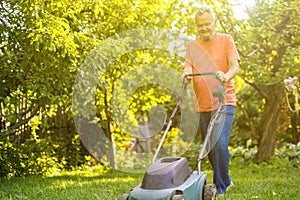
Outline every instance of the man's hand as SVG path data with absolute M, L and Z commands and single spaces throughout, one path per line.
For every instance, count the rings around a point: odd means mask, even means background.
M 217 71 L 216 73 L 216 77 L 217 75 L 220 79 L 221 80 L 224 82 L 227 82 L 228 80 L 228 78 L 227 78 L 225 73 L 221 71 Z
M 239 61 L 237 60 L 229 60 L 229 70 L 225 73 L 221 71 L 217 71 L 216 74 L 223 82 L 227 82 L 231 80 L 238 72 L 239 70 Z
M 186 66 L 184 69 L 184 71 L 181 77 L 181 79 L 183 82 L 186 81 L 191 81 L 192 79 L 192 77 L 187 75 L 192 74 L 192 67 L 190 66 Z
M 192 73 L 184 72 L 183 73 L 181 76 L 181 80 L 183 81 L 188 80 L 186 81 L 191 81 L 192 79 L 192 77 L 187 75 L 191 74 Z

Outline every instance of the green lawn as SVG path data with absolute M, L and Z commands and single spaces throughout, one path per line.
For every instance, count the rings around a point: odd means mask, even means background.
M 296 168 L 286 167 L 282 167 L 278 168 L 264 164 L 259 166 L 255 165 L 247 166 L 236 166 L 230 170 L 235 186 L 226 194 L 224 198 L 219 199 L 246 200 L 254 199 L 271 200 L 300 200 L 300 170 Z
M 131 188 L 135 187 L 142 179 L 142 174 L 129 174 L 111 171 L 105 171 L 100 167 L 95 168 L 62 173 L 61 175 L 53 177 L 47 177 L 33 176 L 22 178 L 0 179 L 0 199 L 48 199 L 54 200 L 59 199 L 63 200 L 67 199 L 108 200 L 118 199 L 121 194 L 129 192 Z M 259 165 L 251 164 L 246 165 L 238 162 L 233 162 L 230 167 L 230 172 L 235 185 L 225 196 L 218 199 L 247 200 L 255 199 L 272 200 L 300 200 L 300 169 L 295 167 L 280 165 L 271 165 L 263 164 Z M 208 182 L 211 182 L 212 176 L 210 169 L 205 171 L 208 175 Z

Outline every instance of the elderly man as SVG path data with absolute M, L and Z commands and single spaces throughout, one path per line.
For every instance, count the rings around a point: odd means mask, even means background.
M 216 19 L 212 8 L 203 5 L 195 14 L 195 22 L 199 35 L 199 37 L 187 44 L 186 53 L 186 59 L 184 65 L 184 76 L 191 73 L 211 72 L 215 72 L 224 83 L 226 87 L 225 108 L 226 112 L 224 124 L 221 130 L 219 138 L 215 145 L 209 154 L 209 160 L 214 170 L 214 174 L 213 181 L 216 186 L 218 194 L 224 194 L 233 184 L 228 172 L 230 154 L 228 150 L 228 144 L 235 111 L 236 102 L 236 98 L 233 79 L 238 72 L 240 59 L 235 45 L 231 35 L 227 34 L 215 33 L 216 23 Z M 218 104 L 212 96 L 210 86 L 212 82 L 201 77 L 193 77 L 193 84 L 196 97 L 197 112 L 199 113 L 199 126 L 197 135 L 201 135 L 204 139 L 209 122 L 216 109 Z

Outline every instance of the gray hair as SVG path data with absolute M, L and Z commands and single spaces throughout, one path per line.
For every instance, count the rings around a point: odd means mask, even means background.
M 195 19 L 197 16 L 200 16 L 204 14 L 204 13 L 208 13 L 209 14 L 215 19 L 215 15 L 213 9 L 213 7 L 207 5 L 203 5 L 196 11 L 195 15 Z

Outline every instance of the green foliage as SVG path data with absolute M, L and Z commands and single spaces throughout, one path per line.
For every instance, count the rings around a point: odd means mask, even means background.
M 176 26 L 175 20 L 179 18 L 181 22 L 188 22 L 185 18 L 180 17 L 183 3 L 175 1 L 163 1 L 155 2 L 147 0 L 122 2 L 115 0 L 104 3 L 96 0 L 85 1 L 75 0 L 77 1 L 48 2 L 23 0 L 25 1 L 2 1 L 0 5 L 1 12 L 1 25 L 0 29 L 1 39 L 1 75 L 1 99 L 1 129 L 4 133 L 7 140 L 12 141 L 16 138 L 22 138 L 17 145 L 11 142 L 13 149 L 21 151 L 15 154 L 20 157 L 34 152 L 44 152 L 58 163 L 63 162 L 67 163 L 64 167 L 71 167 L 80 163 L 82 152 L 82 146 L 72 123 L 71 105 L 73 85 L 76 75 L 81 63 L 89 52 L 103 41 L 124 31 L 136 28 L 149 27 L 171 28 Z M 97 119 L 91 119 L 97 121 L 103 127 L 108 138 L 113 133 L 117 138 L 121 138 L 119 128 L 115 126 L 112 120 L 111 105 L 112 92 L 118 79 L 129 70 L 151 63 L 157 60 L 161 63 L 171 63 L 179 71 L 181 61 L 177 58 L 158 51 L 154 52 L 145 48 L 137 52 L 132 52 L 118 57 L 113 68 L 109 69 L 101 79 L 99 86 L 97 100 L 95 105 L 97 112 Z M 168 102 L 170 98 L 168 93 L 164 98 L 160 93 L 153 90 L 148 93 L 147 99 L 143 91 L 138 92 L 132 96 L 130 109 L 137 115 L 141 110 L 147 112 L 155 105 Z M 24 126 L 28 126 L 28 132 L 21 131 Z M 66 120 L 62 122 L 59 116 L 63 114 Z M 61 126 L 66 127 L 62 135 L 60 131 Z M 48 147 L 54 144 L 55 153 Z M 23 144 L 28 148 L 28 152 L 22 149 Z M 124 51 L 128 45 L 120 46 Z M 110 133 L 110 126 L 116 127 Z M 37 153 L 43 161 L 43 155 Z M 145 91 L 152 86 L 147 85 Z M 20 170 L 16 166 L 16 171 Z
M 239 47 L 244 56 L 248 55 L 244 61 L 242 68 L 244 73 L 241 73 L 246 80 L 249 80 L 258 84 L 269 83 L 282 80 L 290 76 L 299 76 L 299 62 L 296 61 L 299 54 L 299 49 L 298 47 L 299 41 L 296 36 L 299 34 L 298 23 L 298 8 L 299 2 L 298 0 L 286 2 L 284 1 L 278 0 L 273 2 L 263 1 L 257 1 L 255 7 L 250 10 L 250 17 L 237 36 L 239 43 Z
M 123 32 L 139 28 L 150 27 L 171 29 L 194 37 L 196 33 L 193 16 L 198 2 L 192 1 L 154 1 L 150 0 L 128 1 L 111 0 L 106 2 L 98 0 L 77 0 L 51 1 L 29 0 L 15 1 L 3 0 L 0 4 L 0 85 L 1 133 L 1 176 L 21 176 L 31 174 L 54 173 L 63 168 L 70 169 L 85 162 L 85 157 L 88 153 L 82 145 L 73 123 L 72 104 L 72 97 L 76 75 L 87 55 L 112 36 L 117 37 Z M 299 28 L 299 1 L 257 1 L 257 6 L 249 10 L 249 20 L 238 21 L 234 18 L 231 6 L 224 0 L 218 1 L 200 1 L 214 6 L 219 23 L 218 31 L 233 34 L 242 58 L 240 76 L 255 89 L 256 92 L 239 81 L 239 99 L 244 110 L 238 109 L 231 142 L 237 146 L 246 145 L 246 141 L 250 139 L 255 142 L 259 142 L 260 120 L 264 117 L 264 107 L 273 96 L 265 91 L 265 86 L 278 82 L 282 86 L 282 80 L 289 76 L 299 76 Z M 108 138 L 114 137 L 117 148 L 123 148 L 123 142 L 131 141 L 131 135 L 125 134 L 113 117 L 124 113 L 112 109 L 113 93 L 124 76 L 130 80 L 130 74 L 147 65 L 158 66 L 165 65 L 180 73 L 183 59 L 164 50 L 152 50 L 147 48 L 126 52 L 127 48 L 132 47 L 131 38 L 123 38 L 122 42 L 113 45 L 117 50 L 111 55 L 104 54 L 99 59 L 101 67 L 111 64 L 103 73 L 94 73 L 94 79 L 98 81 L 92 111 L 96 110 L 97 116 L 90 121 L 101 126 Z M 128 105 L 129 111 L 128 121 L 135 124 L 147 121 L 152 108 L 161 105 L 165 106 L 167 115 L 178 101 L 171 92 L 154 84 L 146 84 L 133 92 L 129 98 L 121 92 L 120 105 Z M 167 143 L 172 144 L 182 133 L 175 131 L 170 134 Z M 109 56 L 116 56 L 113 63 L 105 62 Z M 282 87 L 269 89 L 269 91 L 284 91 Z M 110 52 L 111 46 L 107 46 L 102 52 Z M 185 141 L 180 141 L 179 148 L 185 146 Z M 147 38 L 142 42 L 152 41 L 156 38 Z M 92 90 L 81 91 L 83 96 Z M 29 131 L 21 131 L 25 125 Z M 246 157 L 253 158 L 252 151 Z M 89 117 L 91 113 L 87 112 L 84 117 Z M 147 78 L 156 79 L 148 74 Z M 249 118 L 244 117 L 245 110 Z M 86 107 L 91 102 L 84 102 Z M 289 154 L 281 154 L 287 158 Z M 169 79 L 167 72 L 165 79 Z M 181 121 L 176 119 L 175 124 Z M 137 38 L 143 38 L 141 34 Z M 141 77 L 141 81 L 147 81 Z M 138 120 L 135 116 L 141 116 Z
M 8 136 L 5 131 L 1 133 L 0 146 L 0 153 L 1 151 L 0 161 L 1 177 L 15 177 L 13 176 L 21 177 L 35 174 L 46 175 L 55 175 L 63 169 L 71 169 L 88 161 L 84 157 L 85 153 L 81 145 L 78 134 L 70 134 L 62 135 L 55 133 L 55 130 L 49 130 L 46 124 L 41 124 L 41 121 L 36 117 L 32 117 L 29 123 L 31 132 L 25 136 L 13 137 Z M 44 134 L 40 134 L 42 130 Z M 20 141 L 22 142 L 16 142 L 15 140 Z
M 236 112 L 232 130 L 230 138 L 230 145 L 234 146 L 238 145 L 242 145 L 246 146 L 246 142 L 251 138 L 257 144 L 259 138 L 256 131 L 260 128 L 257 122 L 261 119 L 263 110 L 263 105 L 262 100 L 255 89 L 248 85 L 245 85 L 238 89 L 237 95 L 238 101 L 239 99 L 238 105 L 236 108 Z
M 52 156 L 55 154 L 55 150 L 52 150 L 53 154 L 49 154 L 49 151 L 46 152 L 47 144 L 39 143 L 24 143 L 20 145 L 16 145 L 16 144 L 6 139 L 2 138 L 1 143 L 0 150 L 1 154 L 0 165 L 1 171 L 0 176 L 5 177 L 24 176 L 36 174 L 42 174 L 46 175 L 59 173 L 66 163 L 62 161 L 58 161 L 56 156 Z
M 269 159 L 274 153 L 276 141 L 282 139 L 276 137 L 275 132 L 280 132 L 278 124 L 282 122 L 278 119 L 289 118 L 293 115 L 287 116 L 286 112 L 281 112 L 281 106 L 284 105 L 284 98 L 285 90 L 283 80 L 291 76 L 300 76 L 298 57 L 299 53 L 299 40 L 295 38 L 299 33 L 298 25 L 299 23 L 299 0 L 286 2 L 279 0 L 274 1 L 256 1 L 256 5 L 252 8 L 248 9 L 249 20 L 238 21 L 236 25 L 238 29 L 232 32 L 237 43 L 242 62 L 241 63 L 240 77 L 255 90 L 249 99 L 249 93 L 243 91 L 239 91 L 240 103 L 240 107 L 246 119 L 241 121 L 238 115 L 238 120 L 243 127 L 246 124 L 250 131 L 244 132 L 246 137 L 256 140 L 259 145 L 257 160 L 258 162 L 265 159 Z M 295 126 L 293 134 L 296 134 L 299 129 Z
M 276 150 L 275 151 L 275 161 L 277 157 L 277 160 L 279 162 L 281 161 L 278 158 L 280 158 L 284 159 L 290 163 L 291 163 L 292 166 L 297 167 L 299 168 L 300 164 L 300 145 L 290 144 L 285 145 L 287 146 L 282 146 L 282 147 Z
M 269 164 L 277 168 L 283 168 L 288 166 L 292 167 L 299 168 L 300 149 L 300 145 L 289 144 L 287 144 L 284 146 L 276 148 L 274 157 L 265 162 L 265 164 Z M 251 162 L 255 160 L 256 155 L 258 151 L 257 146 L 253 146 L 252 142 L 253 141 L 249 140 L 247 142 L 247 146 L 239 146 L 235 148 L 231 148 L 230 152 L 235 162 L 246 163 L 253 163 Z
M 47 176 L 52 176 L 58 174 L 62 170 L 72 169 L 75 167 L 87 162 L 87 160 L 81 153 L 81 152 L 75 149 L 75 143 L 72 148 L 64 147 L 57 144 L 51 143 L 48 141 L 44 141 L 37 143 L 28 142 L 18 145 L 6 139 L 2 139 L 0 143 L 0 150 L 1 154 L 0 165 L 1 170 L 0 176 L 9 178 L 12 177 L 22 177 L 37 174 Z M 78 145 L 77 148 L 81 148 Z
M 300 148 L 299 144 L 297 145 L 288 143 L 284 145 L 278 146 L 275 150 L 274 156 L 261 165 L 268 164 L 276 168 L 284 168 L 288 166 L 295 168 L 299 168 L 300 152 Z M 247 165 L 251 165 L 255 160 L 258 150 L 257 144 L 251 138 L 245 142 L 245 145 L 235 146 L 229 146 L 229 150 L 231 155 L 231 161 L 237 164 Z M 187 148 L 183 155 L 183 156 L 188 158 L 190 166 L 194 167 L 197 161 L 201 147 L 201 144 L 192 144 Z M 212 169 L 207 158 L 202 161 L 203 169 Z

